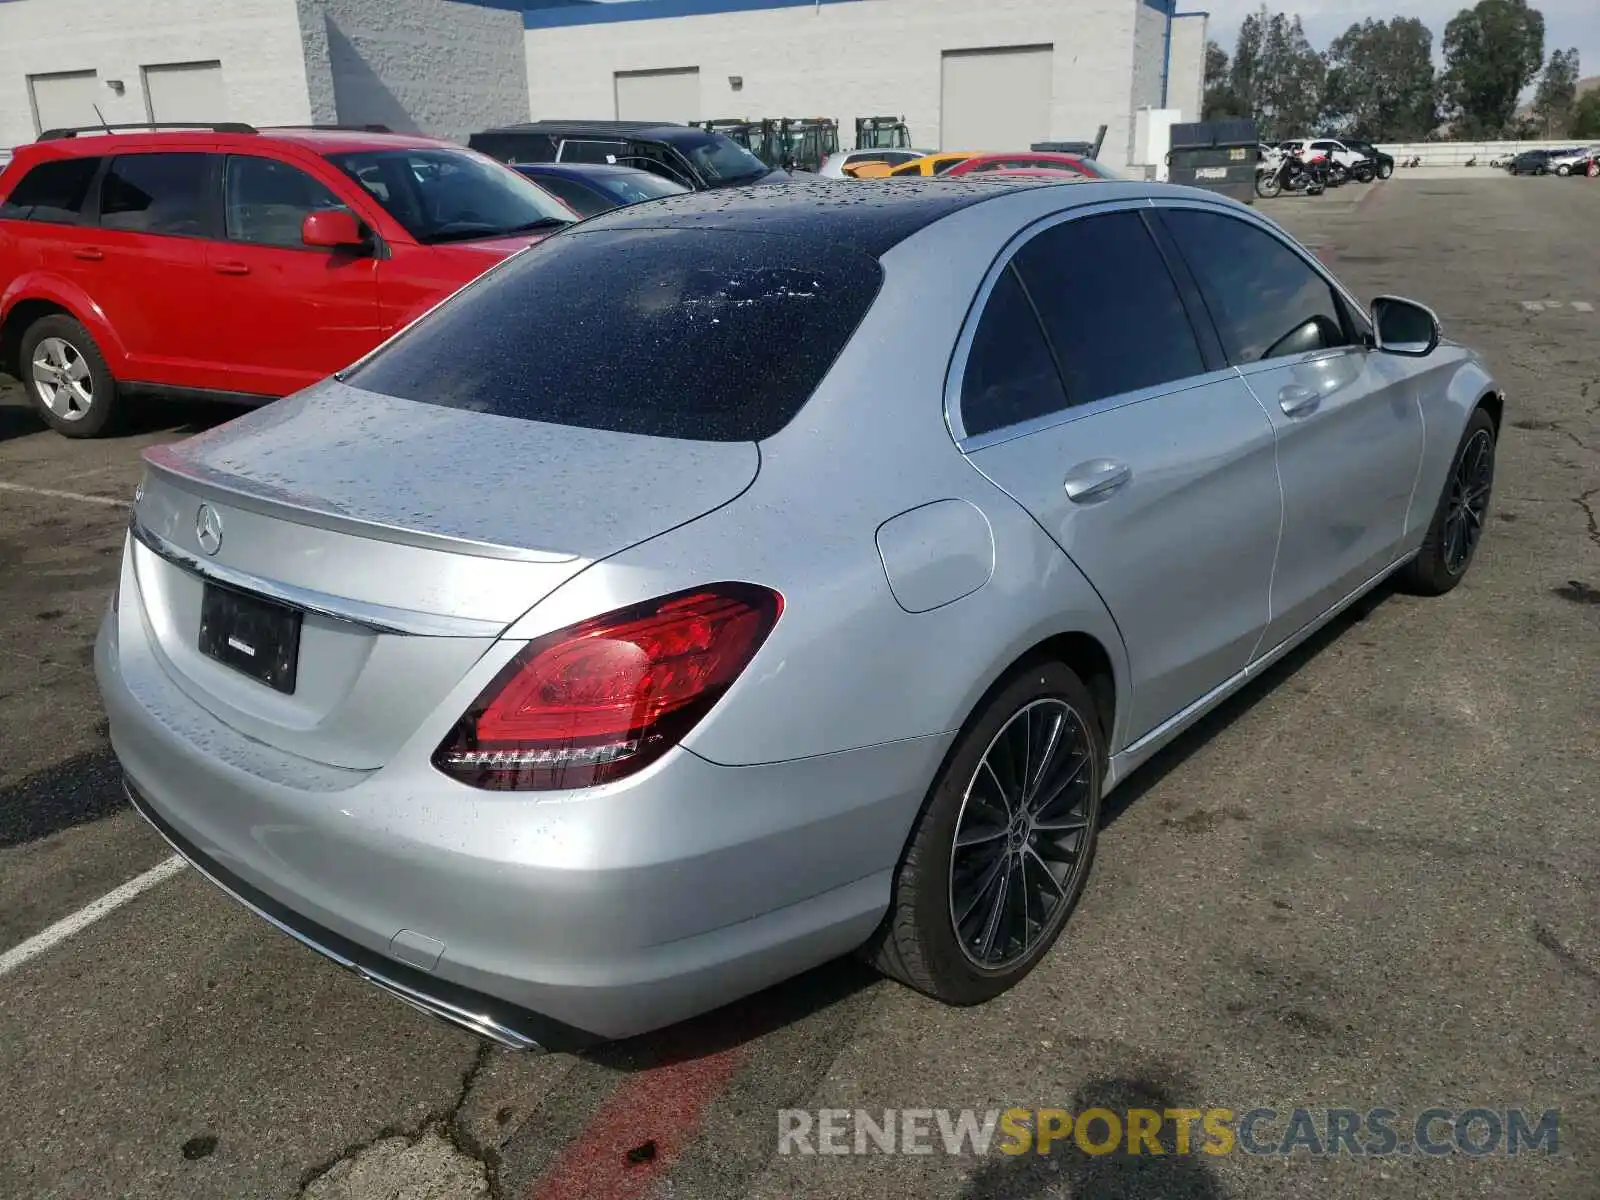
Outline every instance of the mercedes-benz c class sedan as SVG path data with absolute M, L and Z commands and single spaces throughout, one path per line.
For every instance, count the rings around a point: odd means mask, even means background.
M 201 872 L 286 931 L 411 1003 L 511 1045 L 569 1045 L 667 1025 L 855 950 L 910 986 L 957 1005 L 993 998 L 1040 963 L 1083 893 L 1105 795 L 1175 735 L 1388 575 L 1427 594 L 1449 591 L 1474 560 L 1488 505 L 1503 397 L 1483 365 L 1418 304 L 1386 297 L 1365 306 L 1271 221 L 1215 194 L 1156 184 L 917 181 L 785 185 L 674 197 L 596 217 L 510 258 L 334 378 L 195 438 L 148 450 L 116 596 L 97 644 L 97 673 L 132 802 Z

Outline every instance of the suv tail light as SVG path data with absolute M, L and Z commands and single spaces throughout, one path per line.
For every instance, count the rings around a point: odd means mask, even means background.
M 497 674 L 437 749 L 432 760 L 439 770 L 472 786 L 500 791 L 578 788 L 611 781 L 636 772 L 677 744 L 731 686 L 770 633 L 782 610 L 782 596 L 768 589 L 744 583 L 721 583 L 645 602 L 567 627 L 533 641 Z

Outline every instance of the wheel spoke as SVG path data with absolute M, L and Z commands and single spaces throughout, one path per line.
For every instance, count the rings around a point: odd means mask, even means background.
M 1005 855 L 996 857 L 983 874 L 978 885 L 962 910 L 957 916 L 955 923 L 958 929 L 964 926 L 998 879 L 1005 862 Z
M 70 380 L 79 381 L 87 379 L 90 373 L 86 360 L 80 356 L 74 359 L 66 368 L 66 375 Z
M 993 783 L 1001 804 L 1009 819 L 1014 810 L 1009 792 L 990 761 L 987 755 L 981 765 L 981 770 L 986 771 Z
M 1005 912 L 1011 896 L 1012 860 L 1008 856 L 1002 860 L 1002 869 L 997 886 L 985 920 L 978 948 L 978 957 L 986 962 L 993 956 L 995 945 L 1004 921 Z
M 955 845 L 958 850 L 987 843 L 1007 837 L 1008 828 L 1005 824 L 984 826 L 973 823 L 964 825 L 956 838 Z
M 1042 789 L 1035 797 L 1030 809 L 1036 824 L 1050 811 L 1067 790 L 1079 781 L 1090 761 L 1087 752 L 1079 750 L 1077 761 L 1065 775 L 1051 782 L 1049 789 Z
M 1052 724 L 1037 770 L 1031 775 L 1024 797 L 1025 802 L 1030 801 L 1035 795 L 1055 757 L 1066 720 L 1066 714 L 1062 712 L 1057 714 Z
M 1038 853 L 1036 849 L 1031 845 L 1024 848 L 1025 858 L 1031 858 L 1037 865 L 1037 873 L 1047 882 L 1047 886 L 1057 899 L 1064 897 L 1066 893 L 1060 882 L 1056 879 L 1048 864 Z

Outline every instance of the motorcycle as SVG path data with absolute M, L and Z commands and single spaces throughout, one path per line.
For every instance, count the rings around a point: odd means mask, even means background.
M 1258 162 L 1255 188 L 1258 196 L 1270 199 L 1281 195 L 1284 191 L 1301 192 L 1307 195 L 1320 195 L 1327 186 L 1326 158 L 1319 155 L 1307 160 L 1291 153 L 1281 153 L 1276 160 L 1264 159 Z

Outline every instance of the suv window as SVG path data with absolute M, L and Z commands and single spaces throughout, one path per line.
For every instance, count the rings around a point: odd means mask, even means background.
M 560 146 L 558 160 L 564 162 L 599 164 L 613 163 L 630 156 L 629 144 L 622 141 L 610 141 L 567 139 Z
M 1350 344 L 1342 309 L 1329 283 L 1293 250 L 1265 230 L 1228 215 L 1184 209 L 1165 210 L 1161 216 L 1194 273 L 1230 361 L 1241 364 Z
M 101 185 L 100 224 L 105 229 L 167 235 L 206 236 L 211 230 L 209 206 L 212 155 L 199 153 L 150 153 L 114 157 Z
M 226 236 L 232 240 L 268 246 L 303 248 L 302 223 L 310 212 L 348 207 L 333 192 L 299 168 L 273 159 L 237 155 L 228 157 L 224 182 Z
M 1017 253 L 1014 263 L 1036 307 L 1064 377 L 1069 400 L 1074 406 L 1203 374 L 1206 369 L 1188 315 L 1162 255 L 1138 212 L 1118 212 L 1064 222 L 1042 231 Z
M 330 162 L 360 185 L 419 242 L 426 244 L 506 236 L 573 222 L 573 215 L 525 176 L 473 152 L 432 147 L 415 149 L 367 150 L 328 155 Z
M 1032 306 L 1013 266 L 1009 265 L 999 274 L 976 328 L 964 372 L 961 397 L 961 424 L 970 437 L 1066 409 L 1068 402 L 1061 379 Z
M 0 219 L 24 220 L 69 224 L 79 224 L 88 192 L 102 160 L 97 157 L 60 159 L 37 164 L 23 175 L 15 187 L 0 205 Z
M 876 298 L 883 272 L 876 259 L 854 250 L 792 236 L 682 228 L 564 232 L 511 259 L 456 295 L 343 377 L 355 387 L 425 403 L 577 427 L 692 440 L 737 441 L 770 438 L 799 413 Z
M 603 196 L 576 180 L 548 174 L 530 175 L 534 182 L 567 204 L 580 217 L 592 216 L 617 206 Z

